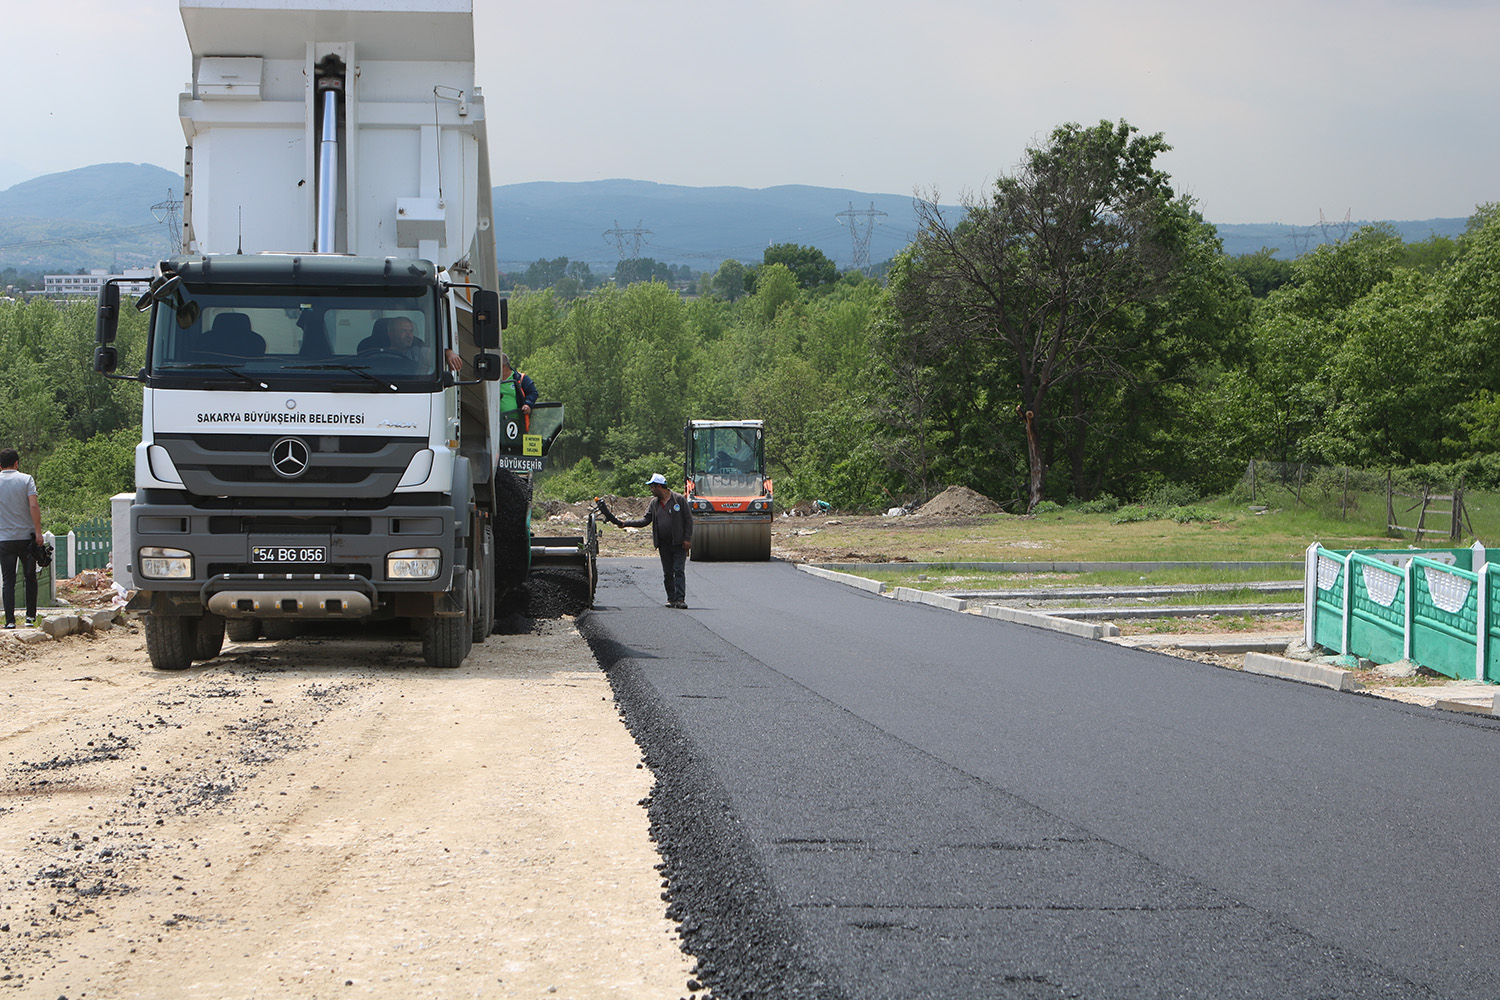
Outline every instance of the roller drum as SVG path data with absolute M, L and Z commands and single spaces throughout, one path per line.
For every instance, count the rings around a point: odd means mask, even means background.
M 771 523 L 769 519 L 754 521 L 717 521 L 703 516 L 695 520 L 690 556 L 693 561 L 766 561 L 770 559 L 771 547 Z

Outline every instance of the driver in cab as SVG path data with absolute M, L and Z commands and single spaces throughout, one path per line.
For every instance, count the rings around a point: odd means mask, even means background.
M 382 318 L 375 323 L 371 337 L 361 344 L 359 353 L 363 354 L 378 351 L 388 351 L 418 363 L 425 363 L 430 356 L 430 349 L 425 342 L 416 337 L 416 328 L 412 319 L 404 316 Z M 457 353 L 450 349 L 445 349 L 445 356 L 449 369 L 456 372 L 461 369 L 463 362 Z

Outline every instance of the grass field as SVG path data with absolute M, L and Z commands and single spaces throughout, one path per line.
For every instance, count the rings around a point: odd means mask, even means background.
M 956 569 L 902 570 L 898 564 L 1109 562 L 1254 562 L 1301 563 L 1308 545 L 1316 541 L 1330 550 L 1412 548 L 1415 535 L 1386 532 L 1384 497 L 1368 498 L 1346 518 L 1327 506 L 1293 502 L 1285 507 L 1220 500 L 1193 505 L 1208 520 L 1130 520 L 1140 514 L 1127 511 L 1087 513 L 1067 508 L 1033 517 L 994 514 L 959 518 L 846 515 L 777 518 L 772 542 L 777 557 L 809 562 L 850 562 L 887 565 L 865 567 L 861 573 L 892 584 L 937 589 L 998 589 L 1067 583 L 1115 586 L 1137 583 L 1222 583 L 1301 579 L 1300 568 L 1283 566 L 1252 570 L 1175 569 L 1143 572 L 1050 573 L 1043 564 L 1033 571 L 1000 574 Z M 1473 525 L 1486 545 L 1500 544 L 1500 496 L 1471 494 L 1466 505 Z M 1445 534 L 1424 537 L 1421 548 L 1454 548 Z M 1476 540 L 1466 532 L 1461 547 Z

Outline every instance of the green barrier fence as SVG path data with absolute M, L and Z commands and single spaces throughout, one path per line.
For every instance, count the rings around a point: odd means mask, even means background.
M 1452 678 L 1500 683 L 1500 589 L 1494 578 L 1498 567 L 1487 562 L 1485 548 L 1479 543 L 1467 549 L 1332 551 L 1315 544 L 1307 549 L 1304 628 L 1306 643 L 1384 663 L 1405 659 Z

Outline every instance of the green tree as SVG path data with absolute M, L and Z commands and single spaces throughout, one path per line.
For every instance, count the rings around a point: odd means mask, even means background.
M 751 306 L 753 313 L 763 325 L 769 325 L 775 321 L 778 312 L 782 307 L 800 301 L 799 284 L 794 273 L 783 264 L 775 263 L 759 270 Z
M 1295 272 L 1292 262 L 1275 258 L 1276 249 L 1264 247 L 1257 252 L 1227 259 L 1227 265 L 1230 272 L 1241 279 L 1255 298 L 1264 298 L 1273 291 L 1292 282 Z
M 836 265 L 819 248 L 788 243 L 769 246 L 763 253 L 763 267 L 781 264 L 788 268 L 796 277 L 801 288 L 808 289 L 834 283 L 839 279 Z
M 46 528 L 60 535 L 88 519 L 110 515 L 109 497 L 122 492 L 132 492 L 134 488 L 134 449 L 140 437 L 138 429 L 132 428 L 108 434 L 98 434 L 85 441 L 67 440 L 36 467 L 38 493 Z
M 1028 509 L 1045 498 L 1054 392 L 1080 376 L 1129 375 L 1121 365 L 1119 331 L 1129 322 L 1129 311 L 1166 293 L 1180 252 L 1182 217 L 1174 209 L 1169 177 L 1154 166 L 1156 157 L 1170 148 L 1160 135 L 1142 135 L 1124 121 L 1085 128 L 1070 123 L 1054 130 L 1045 146 L 1030 149 L 1016 174 L 999 178 L 989 202 L 967 204 L 965 219 L 950 224 L 936 198 L 918 202 L 920 229 L 898 313 L 909 321 L 918 316 L 928 336 L 948 345 L 977 344 L 980 357 L 1015 387 L 1016 417 L 1022 421 L 1028 456 Z
M 743 262 L 733 259 L 726 259 L 722 263 L 712 279 L 712 288 L 714 293 L 730 302 L 735 302 L 746 293 L 747 270 Z

